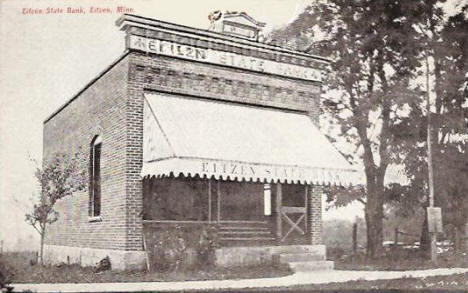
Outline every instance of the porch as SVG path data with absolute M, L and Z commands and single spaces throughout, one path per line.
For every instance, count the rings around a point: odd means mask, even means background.
M 292 256 L 314 260 L 316 265 L 325 262 L 325 248 L 321 243 L 321 188 L 317 186 L 278 183 L 272 184 L 245 182 L 226 181 L 196 177 L 172 176 L 162 178 L 148 177 L 143 180 L 143 198 L 144 207 L 143 220 L 145 240 L 147 247 L 153 247 L 173 233 L 183 240 L 187 253 L 184 262 L 192 264 L 197 262 L 197 252 L 205 234 L 210 234 L 209 241 L 213 241 L 216 248 L 216 265 L 227 266 L 270 264 L 279 260 L 279 254 L 288 253 Z
M 177 227 L 186 235 L 198 235 L 203 228 L 210 227 L 215 229 L 218 246 L 222 247 L 243 246 L 256 246 L 321 244 L 321 187 L 298 184 L 270 184 L 246 182 L 236 182 L 202 178 L 178 177 L 170 177 L 162 178 L 148 177 L 143 180 L 143 222 L 146 231 L 150 230 L 154 233 Z

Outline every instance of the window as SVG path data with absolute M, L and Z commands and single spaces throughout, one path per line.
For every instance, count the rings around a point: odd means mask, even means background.
M 100 137 L 96 136 L 93 140 L 91 144 L 90 151 L 90 169 L 89 186 L 89 191 L 90 195 L 89 200 L 89 217 L 99 217 L 101 210 L 101 178 L 100 174 L 102 141 Z
M 264 184 L 264 215 L 266 216 L 270 216 L 271 214 L 271 185 L 269 184 Z

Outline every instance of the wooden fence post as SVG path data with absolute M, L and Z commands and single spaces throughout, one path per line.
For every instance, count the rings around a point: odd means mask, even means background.
M 464 246 L 464 251 L 467 252 L 468 252 L 468 223 L 465 224 L 464 243 L 465 241 Z
M 394 242 L 394 246 L 397 247 L 398 245 L 398 237 L 399 231 L 398 226 L 396 229 L 395 227 Z
M 352 237 L 353 253 L 356 254 L 357 252 L 357 231 L 358 229 L 357 216 L 356 219 L 354 223 L 353 222 Z

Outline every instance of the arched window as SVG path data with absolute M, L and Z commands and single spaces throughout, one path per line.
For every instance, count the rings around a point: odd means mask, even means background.
M 100 173 L 101 165 L 101 156 L 102 140 L 100 136 L 96 136 L 92 141 L 90 147 L 89 185 L 89 217 L 96 217 L 100 216 L 101 208 L 101 171 Z

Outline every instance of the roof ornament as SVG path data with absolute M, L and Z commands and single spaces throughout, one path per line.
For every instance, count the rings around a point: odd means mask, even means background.
M 244 12 L 230 11 L 221 12 L 220 10 L 215 10 L 209 14 L 208 18 L 210 21 L 210 25 L 209 30 L 236 37 L 248 39 L 258 41 L 261 36 L 261 32 L 265 24 L 257 21 Z
M 220 19 L 222 15 L 222 12 L 220 10 L 216 10 L 216 11 L 211 12 L 208 17 L 208 20 L 209 18 L 211 24 L 212 24 L 216 21 Z

